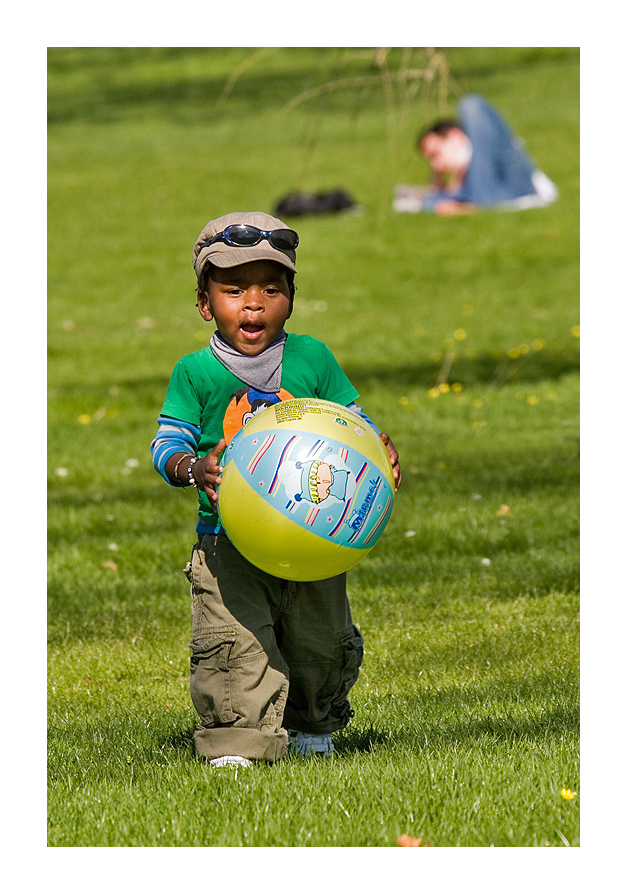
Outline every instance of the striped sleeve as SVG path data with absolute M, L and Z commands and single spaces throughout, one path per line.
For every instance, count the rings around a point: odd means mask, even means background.
M 166 482 L 176 487 L 183 487 L 181 483 L 172 481 L 168 476 L 165 470 L 166 463 L 171 456 L 180 452 L 196 455 L 201 431 L 200 427 L 184 421 L 163 415 L 158 418 L 159 428 L 151 444 L 151 451 L 153 464 L 156 470 Z
M 367 415 L 363 410 L 362 407 L 358 406 L 353 402 L 347 406 L 347 409 L 351 410 L 355 412 L 369 424 L 374 430 L 378 434 L 380 434 L 380 431 L 371 419 Z

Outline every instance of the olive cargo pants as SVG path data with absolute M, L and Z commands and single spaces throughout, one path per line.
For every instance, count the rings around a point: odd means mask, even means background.
M 329 733 L 345 727 L 352 715 L 347 695 L 357 678 L 363 658 L 363 639 L 352 621 L 346 590 L 346 574 L 316 582 L 301 583 L 282 580 L 259 570 L 242 557 L 225 535 L 199 535 L 186 571 L 191 584 L 192 622 L 190 693 L 201 722 L 194 735 L 197 754 L 210 758 L 233 754 L 252 759 L 277 760 L 287 752 L 287 728 L 313 734 Z

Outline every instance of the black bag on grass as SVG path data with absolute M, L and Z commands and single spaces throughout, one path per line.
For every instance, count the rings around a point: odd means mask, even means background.
M 359 207 L 352 197 L 344 190 L 338 189 L 332 191 L 315 193 L 297 192 L 288 194 L 277 202 L 274 211 L 275 215 L 280 217 L 285 216 L 289 217 L 333 213 L 354 209 Z

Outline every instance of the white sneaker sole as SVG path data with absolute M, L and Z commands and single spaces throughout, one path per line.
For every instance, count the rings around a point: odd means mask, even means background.
M 210 765 L 217 767 L 221 767 L 227 765 L 235 765 L 245 767 L 249 767 L 252 765 L 251 761 L 240 756 L 233 755 L 229 756 L 225 756 L 214 758 L 209 761 Z

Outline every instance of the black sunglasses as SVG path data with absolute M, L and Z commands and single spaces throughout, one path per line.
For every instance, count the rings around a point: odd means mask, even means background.
M 267 239 L 273 247 L 282 252 L 293 251 L 299 245 L 299 238 L 297 233 L 290 229 L 263 230 L 251 225 L 233 224 L 200 245 L 199 251 L 219 241 L 223 241 L 228 245 L 239 247 L 251 247 L 260 243 L 263 239 Z

